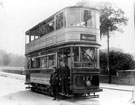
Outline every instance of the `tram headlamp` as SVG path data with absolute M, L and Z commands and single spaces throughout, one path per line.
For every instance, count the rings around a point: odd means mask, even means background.
M 91 85 L 91 81 L 89 80 L 86 81 L 86 86 L 90 86 Z

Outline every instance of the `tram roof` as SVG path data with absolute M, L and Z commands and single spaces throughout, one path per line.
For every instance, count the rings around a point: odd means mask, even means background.
M 66 9 L 71 8 L 84 8 L 94 10 L 96 10 L 100 12 L 98 9 L 90 7 L 82 6 L 68 6 L 70 7 L 66 7 L 55 13 L 49 17 L 44 20 L 40 22 L 36 25 L 28 30 L 27 30 L 25 34 L 27 34 L 28 35 L 30 31 L 31 31 L 37 28 L 44 23 L 47 23 L 50 19 L 50 18 L 54 16 L 58 13 Z

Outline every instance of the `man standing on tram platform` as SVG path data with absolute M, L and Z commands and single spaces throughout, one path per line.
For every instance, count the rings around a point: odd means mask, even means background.
M 54 66 L 54 70 L 52 74 L 51 73 L 50 82 L 51 86 L 53 90 L 54 101 L 55 100 L 58 98 L 59 98 L 58 95 L 59 82 L 58 77 L 58 72 L 56 68 Z M 58 100 L 59 100 L 60 99 L 58 99 Z
M 68 78 L 70 75 L 70 71 L 69 67 L 65 64 L 64 60 L 60 60 L 59 63 L 60 64 L 59 71 L 60 76 L 59 76 L 61 79 L 61 83 L 63 88 L 62 88 L 64 93 L 67 94 L 69 93 L 69 85 Z

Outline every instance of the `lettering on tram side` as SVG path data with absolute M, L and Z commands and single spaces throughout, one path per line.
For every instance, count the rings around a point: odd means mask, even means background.
M 81 34 L 80 36 L 80 40 L 92 41 L 96 41 L 96 35 L 86 34 Z

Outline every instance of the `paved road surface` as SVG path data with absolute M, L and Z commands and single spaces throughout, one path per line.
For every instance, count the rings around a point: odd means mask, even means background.
M 32 92 L 30 90 L 26 90 L 25 88 L 24 81 L 23 79 L 19 79 L 21 78 L 20 76 L 18 77 L 13 78 L 13 76 L 5 76 L 1 75 L 0 78 L 0 105 L 133 105 L 133 103 L 131 103 L 132 93 L 131 91 L 122 91 L 114 89 L 105 88 L 104 87 L 103 92 L 97 93 L 101 96 L 98 98 L 83 97 L 81 98 L 70 98 L 58 101 L 51 100 L 54 98 L 48 96 Z M 109 85 L 101 84 L 102 87 L 105 86 L 109 87 Z M 124 88 L 126 87 L 122 86 L 120 86 Z M 116 87 L 114 84 L 113 87 Z M 125 90 L 127 90 L 126 88 Z

